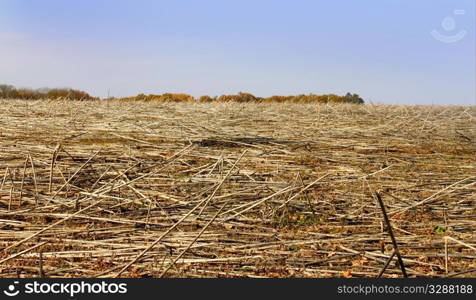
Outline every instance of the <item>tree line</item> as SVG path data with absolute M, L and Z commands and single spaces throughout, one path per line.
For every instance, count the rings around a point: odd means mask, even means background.
M 241 103 L 252 102 L 261 103 L 259 102 L 269 103 L 276 102 L 281 103 L 285 102 L 304 103 L 344 103 L 363 104 L 366 102 L 357 94 L 348 93 L 342 96 L 334 94 L 326 94 L 322 95 L 310 94 L 291 95 L 289 96 L 275 95 L 268 97 L 258 97 L 248 93 L 241 92 L 233 95 L 222 95 L 213 97 L 206 95 L 196 98 L 188 94 L 182 93 L 146 94 L 140 94 L 130 97 L 121 97 L 119 98 L 111 97 L 106 100 L 140 101 L 175 102 L 236 102 Z M 40 89 L 30 89 L 24 88 L 18 89 L 13 86 L 4 84 L 0 84 L 0 98 L 13 99 L 35 100 L 40 99 L 54 99 L 77 100 L 98 100 L 98 97 L 93 97 L 83 91 L 73 89 L 61 88 L 50 89 L 46 88 Z
M 55 99 L 78 100 L 88 100 L 99 99 L 89 95 L 89 94 L 83 91 L 73 89 L 65 88 L 52 88 L 54 89 L 44 88 L 38 89 L 20 88 L 18 89 L 11 85 L 4 84 L 0 84 L 0 98 L 13 99 L 35 100 L 42 99 Z
M 275 95 L 268 97 L 258 97 L 248 93 L 243 93 L 241 92 L 234 95 L 222 95 L 213 97 L 206 95 L 196 98 L 190 95 L 182 93 L 166 93 L 157 95 L 155 94 L 148 94 L 150 95 L 141 94 L 131 97 L 111 98 L 126 101 L 146 101 L 169 102 L 237 102 L 241 103 L 252 102 L 262 102 L 266 103 L 277 102 L 312 103 L 345 103 L 364 104 L 365 101 L 357 94 L 346 93 L 343 97 L 335 94 L 316 95 L 314 94 L 305 94 L 286 96 Z

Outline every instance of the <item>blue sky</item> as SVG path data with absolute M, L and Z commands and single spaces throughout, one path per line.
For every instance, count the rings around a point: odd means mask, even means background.
M 309 0 L 240 1 L 198 0 L 153 1 L 89 0 L 74 1 L 54 0 L 31 1 L 25 0 L 0 0 L 0 83 L 9 83 L 19 87 L 71 87 L 85 90 L 96 96 L 126 96 L 145 93 L 184 92 L 196 96 L 248 92 L 258 95 L 313 93 L 317 94 L 354 92 L 373 102 L 396 104 L 442 104 L 475 105 L 475 0 Z M 463 30 L 467 33 L 460 40 L 450 43 L 441 42 L 429 33 L 436 29 L 440 36 L 457 37 Z

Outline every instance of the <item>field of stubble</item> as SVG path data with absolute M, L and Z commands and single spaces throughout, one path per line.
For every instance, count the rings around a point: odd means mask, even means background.
M 212 103 L 77 102 L 0 100 L 0 277 L 376 277 L 392 254 L 393 248 L 376 195 L 384 201 L 406 270 L 410 277 L 476 276 L 476 158 L 475 107 L 424 107 L 368 105 L 264 104 Z M 382 277 L 402 277 L 401 269 L 395 256 Z

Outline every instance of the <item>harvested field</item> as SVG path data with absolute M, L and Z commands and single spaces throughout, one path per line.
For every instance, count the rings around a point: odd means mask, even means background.
M 317 277 L 376 277 L 394 250 L 375 195 L 380 194 L 385 204 L 409 277 L 475 276 L 476 272 L 476 136 L 474 107 L 297 104 L 287 103 L 250 104 L 222 103 L 86 102 L 0 100 L 0 277 Z M 402 273 L 395 256 L 382 277 L 401 277 Z

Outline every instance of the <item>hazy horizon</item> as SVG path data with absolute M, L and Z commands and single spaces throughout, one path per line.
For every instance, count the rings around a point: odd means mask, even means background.
M 443 0 L 333 1 L 117 1 L 86 1 L 77 2 L 50 0 L 35 2 L 19 0 L 0 0 L 0 82 L 20 87 L 38 88 L 47 87 L 68 87 L 84 90 L 94 96 L 104 97 L 108 95 L 118 97 L 152 93 L 181 92 L 196 96 L 249 92 L 257 96 L 302 94 L 358 93 L 368 102 L 393 104 L 450 105 L 475 105 L 475 2 L 471 0 L 447 1 Z

